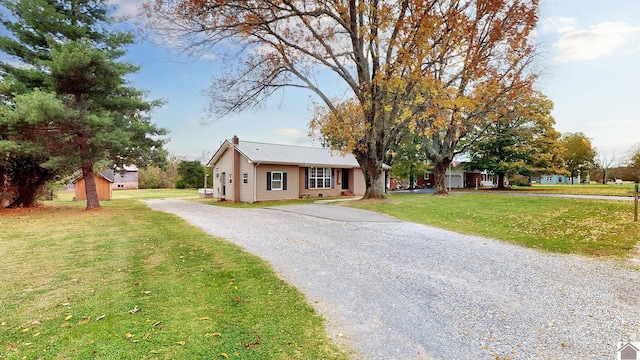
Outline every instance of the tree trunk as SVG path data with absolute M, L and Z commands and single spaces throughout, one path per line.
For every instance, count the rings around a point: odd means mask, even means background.
M 506 189 L 505 184 L 505 174 L 503 173 L 499 173 L 498 175 L 497 188 L 500 189 Z
M 435 172 L 434 177 L 434 195 L 448 195 L 446 183 L 446 171 L 448 167 L 452 160 L 446 159 L 442 160 L 434 163 Z
M 365 181 L 366 189 L 363 199 L 381 199 L 385 198 L 385 188 L 383 182 L 383 176 L 382 167 L 380 163 L 380 166 L 370 166 L 362 167 L 365 171 Z M 371 161 L 375 164 L 377 162 Z
M 18 208 L 23 207 L 25 208 L 33 206 L 35 202 L 36 192 L 37 194 L 38 189 L 37 187 L 25 186 L 19 186 L 18 197 L 7 207 L 12 208 Z
M 90 210 L 96 208 L 100 208 L 95 179 L 95 173 L 93 167 L 93 162 L 89 160 L 85 160 L 81 166 L 83 177 L 85 180 L 85 190 L 87 206 L 86 205 L 86 210 Z
M 414 188 L 414 179 L 413 172 L 411 169 L 410 174 L 410 181 L 409 190 L 413 190 Z

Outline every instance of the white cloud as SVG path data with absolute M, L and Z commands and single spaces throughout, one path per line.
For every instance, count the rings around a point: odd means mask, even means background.
M 562 33 L 570 32 L 575 30 L 577 21 L 573 18 L 561 17 L 552 17 L 547 19 L 543 22 L 542 26 L 544 30 L 549 30 L 557 32 Z
M 560 39 L 553 45 L 559 52 L 555 60 L 562 63 L 592 60 L 608 56 L 621 51 L 634 51 L 638 49 L 638 45 L 637 38 L 640 34 L 640 26 L 633 26 L 623 22 L 604 22 L 589 26 L 587 29 L 572 28 L 568 25 L 563 27 L 556 27 L 556 31 L 564 33 Z M 564 28 L 564 32 L 560 30 Z

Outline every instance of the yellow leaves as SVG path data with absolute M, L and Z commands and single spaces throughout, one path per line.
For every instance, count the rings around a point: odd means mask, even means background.
M 124 334 L 125 339 L 130 339 L 134 337 L 135 335 L 131 333 L 128 332 Z
M 219 332 L 215 332 L 211 333 L 206 333 L 204 336 L 208 338 L 215 337 L 220 337 L 223 335 Z
M 229 355 L 227 353 L 223 352 L 219 355 L 222 357 L 228 359 L 229 357 Z

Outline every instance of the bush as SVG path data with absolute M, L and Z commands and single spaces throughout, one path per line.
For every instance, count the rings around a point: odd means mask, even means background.
M 516 175 L 509 178 L 509 184 L 513 186 L 531 186 L 531 182 L 530 179 L 524 176 L 520 175 Z

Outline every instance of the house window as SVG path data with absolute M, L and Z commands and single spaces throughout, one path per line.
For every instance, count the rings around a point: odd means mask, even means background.
M 553 177 L 551 176 L 547 176 L 547 179 L 545 180 L 549 181 L 553 181 Z
M 267 172 L 267 190 L 287 190 L 287 172 Z
M 215 179 L 219 179 L 220 178 L 220 174 L 219 167 L 216 167 L 215 170 Z
M 271 175 L 271 190 L 282 190 L 282 172 L 272 172 Z
M 242 183 L 244 184 L 248 184 L 248 182 L 249 178 L 248 173 L 244 172 L 246 173 L 242 173 Z
M 232 173 L 229 173 L 229 183 L 231 184 L 233 182 L 233 178 Z
M 308 189 L 327 189 L 332 188 L 332 168 L 314 168 L 312 167 L 308 169 Z

